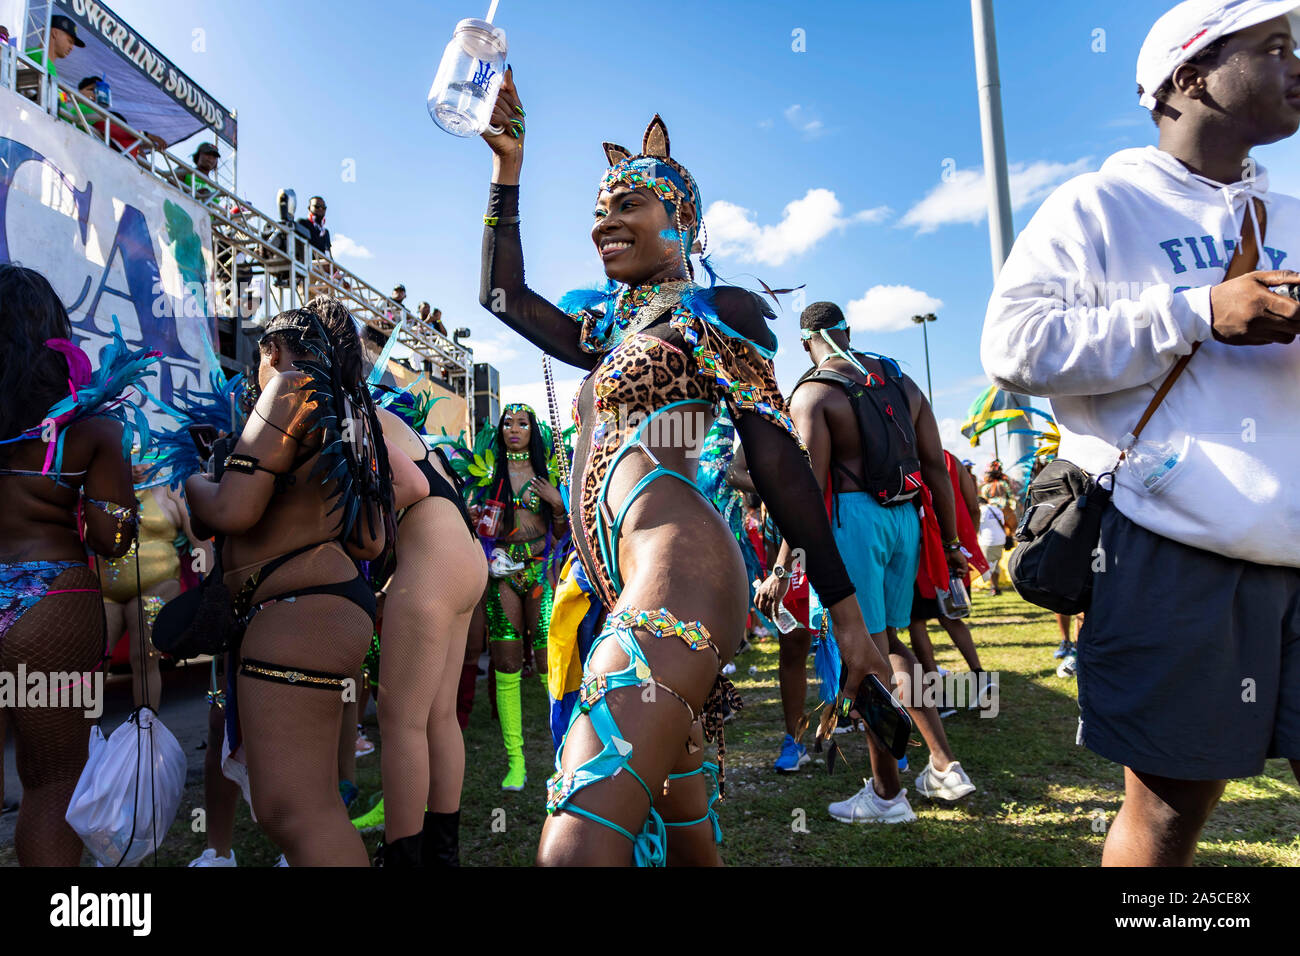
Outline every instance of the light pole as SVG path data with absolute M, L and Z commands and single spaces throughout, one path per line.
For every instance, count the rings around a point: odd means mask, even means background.
M 971 0 L 971 7 L 977 84 L 985 176 L 988 184 L 988 209 L 990 244 L 993 270 L 995 280 L 1012 247 L 1015 236 L 1013 223 L 1002 113 L 1000 77 L 994 23 L 993 0 Z M 1010 446 L 1009 454 L 1019 461 L 1032 449 L 1028 434 L 1009 435 Z M 1017 406 L 1027 405 L 1029 401 L 1013 393 L 1010 400 Z M 1026 430 L 1032 427 L 1032 415 L 1026 410 L 1024 417 Z
M 929 313 L 922 315 L 913 315 L 911 319 L 913 323 L 921 325 L 923 331 L 923 335 L 925 346 L 925 355 L 927 378 L 927 396 L 931 404 L 933 405 L 930 363 L 928 348 L 928 334 L 927 323 L 936 321 L 937 317 L 934 313 Z

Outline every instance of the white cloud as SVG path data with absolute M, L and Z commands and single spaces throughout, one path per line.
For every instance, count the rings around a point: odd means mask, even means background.
M 766 129 L 771 129 L 774 125 L 774 121 L 769 118 L 765 118 L 758 123 L 759 128 Z
M 333 232 L 331 236 L 331 252 L 336 257 L 345 257 L 366 260 L 374 258 L 373 253 L 367 248 L 341 233 Z
M 911 315 L 936 312 L 942 308 L 943 301 L 907 285 L 877 285 L 867 290 L 863 297 L 849 302 L 845 311 L 851 331 L 890 332 L 912 327 Z
M 958 169 L 909 209 L 898 223 L 900 227 L 915 226 L 920 234 L 931 232 L 944 225 L 959 223 L 977 224 L 985 220 L 987 213 L 988 193 L 984 172 L 978 169 Z M 1060 183 L 1091 168 L 1091 157 L 1085 157 L 1068 164 L 1044 161 L 1014 164 L 1009 167 L 1009 175 L 1012 209 L 1017 210 L 1042 200 Z
M 549 423 L 550 419 L 546 388 L 544 381 L 530 382 L 503 386 L 501 392 L 502 407 L 508 404 L 522 402 L 530 405 L 541 419 Z M 556 378 L 554 381 L 558 412 L 562 428 L 567 428 L 573 424 L 571 409 L 573 397 L 581 386 L 582 378 Z
M 945 447 L 956 445 L 965 442 L 969 447 L 969 440 L 962 435 L 960 429 L 961 422 L 954 418 L 943 418 L 938 423 L 941 441 Z
M 711 253 L 778 267 L 791 258 L 807 251 L 832 232 L 856 222 L 879 222 L 891 213 L 888 207 L 882 206 L 858 212 L 846 217 L 842 215 L 842 205 L 832 190 L 816 187 L 785 206 L 781 221 L 774 225 L 758 225 L 754 212 L 733 203 L 721 200 L 711 203 L 705 214 Z
M 801 105 L 794 104 L 784 110 L 783 115 L 787 122 L 807 139 L 814 139 L 824 135 L 827 131 L 822 120 L 813 115 Z
M 500 330 L 482 338 L 471 337 L 466 343 L 472 348 L 474 361 L 498 365 L 519 357 L 521 353 L 517 346 L 521 340 L 516 333 Z
M 965 395 L 972 401 L 976 395 L 990 384 L 986 374 L 969 377 L 936 390 L 934 394 L 936 398 L 945 397 L 951 395 Z

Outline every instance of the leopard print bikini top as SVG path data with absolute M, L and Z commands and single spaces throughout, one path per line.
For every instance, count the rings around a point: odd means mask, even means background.
M 573 417 L 582 435 L 580 404 L 588 393 L 595 420 L 585 461 L 574 477 L 575 544 L 587 574 L 607 607 L 613 608 L 619 590 L 603 559 L 597 536 L 597 512 L 604 507 L 607 522 L 610 511 L 601 494 L 607 473 L 624 444 L 635 439 L 638 426 L 674 402 L 701 402 L 711 406 L 710 421 L 725 402 L 734 420 L 745 413 L 757 414 L 784 429 L 804 449 L 776 382 L 773 367 L 747 339 L 728 335 L 682 303 L 681 290 L 661 292 L 645 304 L 627 325 L 630 333 L 607 351 L 584 380 L 573 400 Z M 580 340 L 587 351 L 603 352 L 593 325 L 600 317 L 583 317 Z M 654 335 L 637 328 L 664 327 L 663 316 L 668 315 L 666 334 Z

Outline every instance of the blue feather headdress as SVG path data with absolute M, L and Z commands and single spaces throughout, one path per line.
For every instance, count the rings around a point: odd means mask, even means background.
M 175 402 L 169 403 L 150 393 L 145 393 L 162 411 L 178 423 L 177 428 L 156 431 L 149 466 L 146 470 L 143 485 L 167 483 L 178 490 L 187 478 L 202 470 L 202 464 L 189 429 L 195 426 L 209 426 L 223 433 L 233 433 L 236 429 L 234 408 L 243 396 L 245 381 L 243 374 L 227 379 L 202 320 L 199 326 L 206 358 L 209 364 L 209 388 L 205 390 L 192 390 L 183 385 Z

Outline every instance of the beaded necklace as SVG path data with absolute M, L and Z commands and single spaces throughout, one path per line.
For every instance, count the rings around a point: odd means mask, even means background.
M 675 301 L 680 290 L 692 284 L 688 281 L 679 279 L 634 287 L 625 287 L 617 293 L 613 309 L 613 322 L 606 347 L 612 349 L 628 337 L 640 331 L 656 318 L 661 310 L 650 308 L 661 295 L 666 299 L 671 295 Z M 672 303 L 664 302 L 665 306 Z

